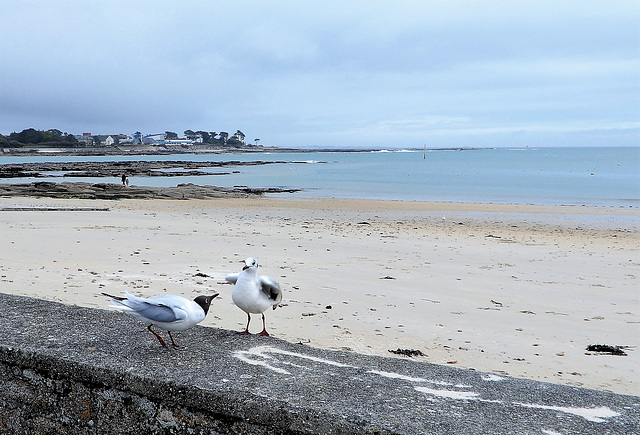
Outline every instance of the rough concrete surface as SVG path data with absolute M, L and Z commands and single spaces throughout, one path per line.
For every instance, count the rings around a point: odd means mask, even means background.
M 200 327 L 173 334 L 185 349 L 164 349 L 141 323 L 119 312 L 79 307 L 0 293 L 0 433 L 256 433 L 276 433 L 483 434 L 581 434 L 602 433 L 621 434 L 640 433 L 640 397 L 622 395 L 513 378 L 402 359 L 368 356 L 347 352 L 322 350 L 269 337 L 239 335 L 234 331 Z

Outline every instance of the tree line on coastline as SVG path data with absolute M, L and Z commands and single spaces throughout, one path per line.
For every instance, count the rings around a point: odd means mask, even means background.
M 239 146 L 246 145 L 245 139 L 246 137 L 242 131 L 238 130 L 232 135 L 227 132 L 215 132 L 184 130 L 184 136 L 189 140 L 193 140 L 194 142 L 232 146 Z M 168 131 L 166 131 L 164 136 L 165 140 L 177 139 L 177 133 Z M 260 139 L 254 139 L 255 144 L 257 145 Z
M 36 145 L 47 144 L 52 146 L 77 147 L 79 143 L 76 137 L 72 134 L 64 133 L 61 131 L 56 129 L 52 129 L 44 131 L 29 128 L 18 133 L 14 132 L 6 136 L 0 134 L 0 147 L 20 148 L 29 145 Z
M 7 136 L 0 134 L 0 148 L 47 147 L 79 148 L 86 147 L 98 147 L 107 145 L 118 145 L 122 143 L 144 144 L 173 144 L 181 139 L 176 132 L 166 131 L 162 134 L 144 135 L 138 131 L 131 137 L 124 135 L 98 135 L 94 136 L 85 134 L 81 136 L 76 136 L 56 129 L 42 130 L 37 130 L 32 127 L 19 132 L 13 132 Z M 239 147 L 247 145 L 245 141 L 245 134 L 238 129 L 232 136 L 226 131 L 216 132 L 185 130 L 183 135 L 187 142 L 215 145 L 223 147 Z M 109 136 L 113 142 L 104 141 Z M 260 139 L 253 139 L 256 146 Z

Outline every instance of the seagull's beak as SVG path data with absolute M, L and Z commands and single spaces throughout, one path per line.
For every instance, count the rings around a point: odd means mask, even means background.
M 245 270 L 249 268 L 251 266 L 249 266 L 245 264 L 245 265 L 242 270 L 244 271 Z

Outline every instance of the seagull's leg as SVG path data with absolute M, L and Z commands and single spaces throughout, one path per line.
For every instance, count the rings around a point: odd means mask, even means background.
M 178 345 L 174 340 L 172 336 L 170 331 L 167 331 L 172 343 L 173 347 L 176 349 L 184 347 L 185 346 Z
M 153 334 L 156 336 L 162 346 L 166 348 L 167 346 L 161 336 L 151 329 L 151 326 L 153 325 L 149 324 L 147 329 Z
M 249 331 L 249 326 L 251 318 L 249 313 L 247 313 L 248 319 L 248 321 L 246 327 L 244 331 L 239 332 L 239 334 L 244 335 L 250 334 Z
M 266 323 L 264 313 L 262 313 L 263 329 L 263 331 L 258 335 L 265 336 L 269 336 L 269 334 L 266 330 Z

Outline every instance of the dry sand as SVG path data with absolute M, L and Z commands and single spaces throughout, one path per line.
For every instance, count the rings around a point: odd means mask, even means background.
M 0 231 L 3 251 L 0 257 L 0 291 L 104 309 L 109 301 L 100 292 L 119 294 L 126 290 L 146 297 L 170 292 L 188 297 L 221 292 L 203 325 L 242 330 L 247 316 L 231 302 L 232 286 L 223 282 L 226 273 L 239 271 L 243 258 L 253 255 L 261 264 L 260 272 L 279 281 L 284 291 L 283 307 L 267 313 L 267 328 L 274 336 L 312 346 L 388 356 L 397 348 L 421 350 L 425 355 L 417 360 L 637 396 L 640 389 L 640 314 L 638 275 L 640 265 L 637 209 L 594 207 L 549 207 L 504 205 L 334 200 L 288 200 L 269 198 L 172 201 L 132 200 L 117 201 L 4 198 L 0 200 Z M 627 356 L 597 355 L 584 349 L 590 344 L 628 345 Z M 108 208 L 108 211 L 72 211 L 78 207 Z M 140 339 L 155 341 L 141 324 Z M 254 317 L 251 332 L 260 332 L 260 318 Z M 38 211 L 47 207 L 72 209 L 67 211 Z M 24 207 L 35 210 L 11 210 Z

